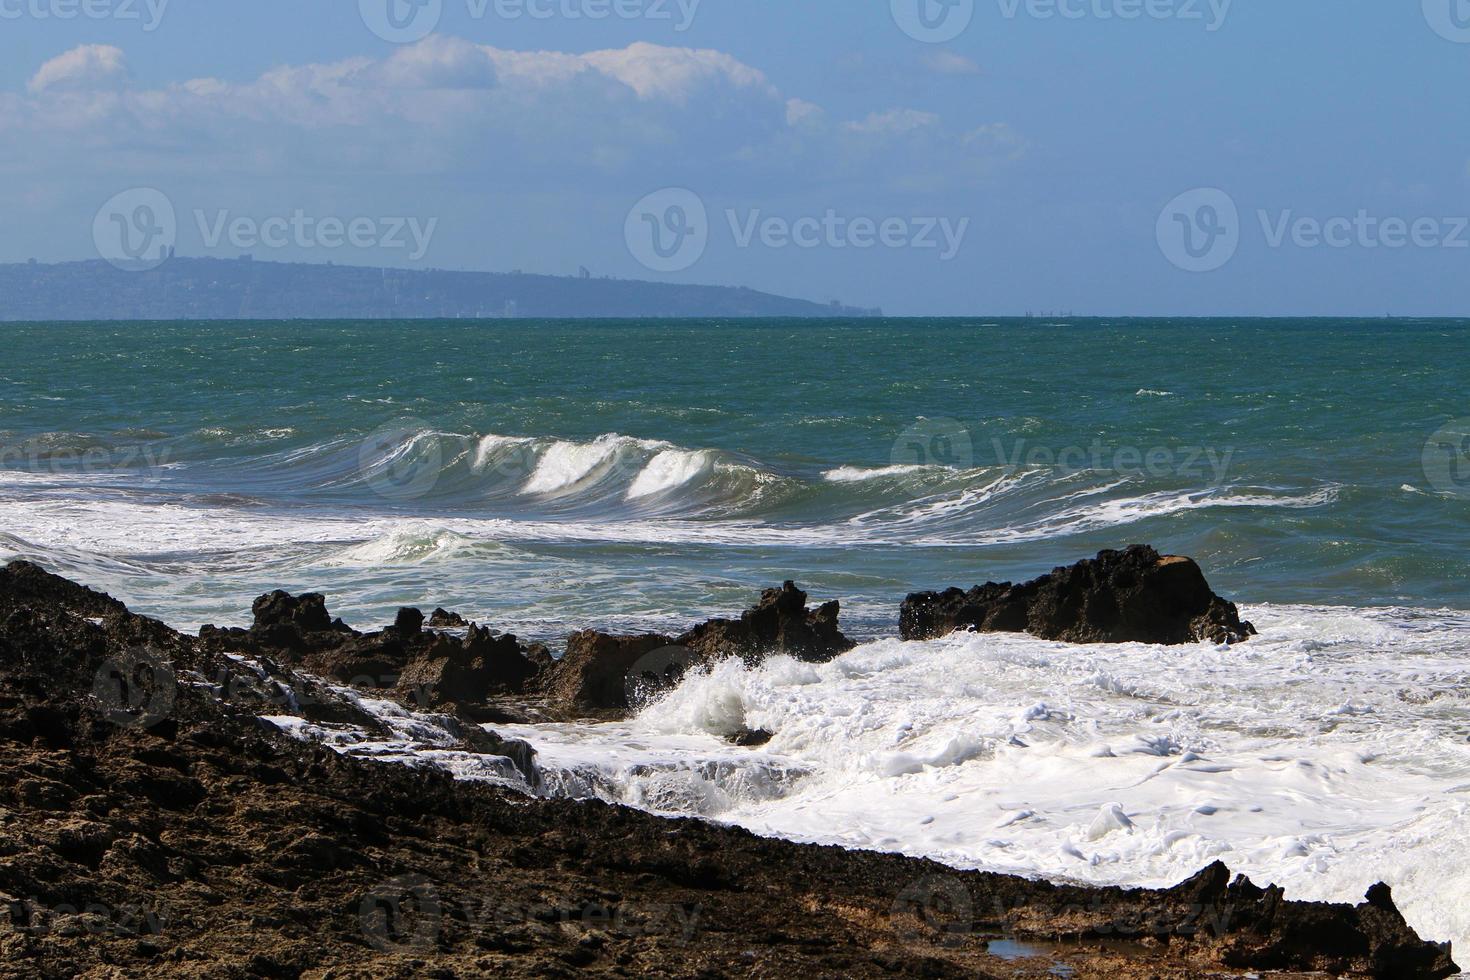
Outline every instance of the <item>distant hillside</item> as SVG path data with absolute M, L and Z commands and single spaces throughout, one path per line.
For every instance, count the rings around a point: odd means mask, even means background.
M 881 315 L 881 311 L 826 305 L 771 295 L 744 288 L 667 284 L 642 281 L 454 271 L 385 269 L 345 266 L 176 257 L 150 271 L 123 271 L 103 261 L 0 265 L 0 320 L 237 319 L 365 319 L 486 317 L 813 317 Z

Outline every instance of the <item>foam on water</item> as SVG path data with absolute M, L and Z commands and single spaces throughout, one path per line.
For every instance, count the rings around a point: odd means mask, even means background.
M 627 499 L 633 500 L 656 495 L 681 487 L 713 472 L 715 465 L 714 455 L 708 452 L 677 449 L 667 449 L 654 456 L 634 480 L 627 492 Z
M 589 443 L 560 441 L 553 444 L 543 452 L 535 469 L 522 492 L 533 495 L 547 495 L 560 493 L 598 480 L 639 451 L 661 450 L 667 448 L 667 444 L 614 434 L 609 434 Z
M 953 865 L 1091 882 L 1158 886 L 1176 883 L 1216 859 L 1261 881 L 1282 884 L 1291 898 L 1356 902 L 1375 881 L 1388 880 L 1409 921 L 1426 936 L 1470 944 L 1470 685 L 1460 651 L 1470 626 L 1462 613 L 1284 607 L 1252 609 L 1264 636 L 1233 649 L 1204 645 L 1165 649 L 1134 645 L 1077 647 L 1012 636 L 959 636 L 928 643 L 875 642 L 823 666 L 776 659 L 754 670 L 732 661 L 687 679 L 676 691 L 626 725 L 510 729 L 538 746 L 542 766 L 578 775 L 559 784 L 576 792 L 669 811 L 671 800 L 694 799 L 687 812 L 728 821 L 768 835 L 932 857 Z M 771 744 L 743 756 L 757 776 L 729 763 L 733 750 L 719 738 L 749 727 L 773 732 Z
M 849 466 L 840 467 L 826 471 L 822 475 L 825 480 L 832 483 L 857 483 L 888 478 L 906 476 L 919 473 L 954 473 L 953 469 L 941 466 L 908 464 L 902 464 L 877 468 L 869 468 Z

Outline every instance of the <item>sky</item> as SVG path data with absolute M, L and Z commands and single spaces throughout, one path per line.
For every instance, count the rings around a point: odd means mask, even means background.
M 1470 3 L 1465 0 L 452 0 L 250 0 L 0 0 L 0 261 L 149 258 L 169 243 L 185 256 L 566 274 L 734 285 L 910 315 L 1470 315 Z

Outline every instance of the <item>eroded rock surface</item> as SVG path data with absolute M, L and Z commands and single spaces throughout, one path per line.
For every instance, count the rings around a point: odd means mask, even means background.
M 291 706 L 253 700 L 281 680 L 299 683 L 290 648 L 265 649 L 249 664 L 129 611 L 116 601 L 19 562 L 0 571 L 0 976 L 420 977 L 727 976 L 1187 978 L 1248 973 L 1296 977 L 1311 974 L 1438 980 L 1456 971 L 1447 947 L 1423 942 L 1407 927 L 1386 886 L 1376 886 L 1360 905 L 1286 902 L 1279 889 L 1257 887 L 1218 864 L 1171 890 L 1088 889 L 955 869 L 907 857 L 795 844 L 694 820 L 668 820 L 602 803 L 536 799 L 511 789 L 454 780 L 442 771 L 345 756 L 259 720 Z M 994 956 L 988 942 L 1004 937 L 1034 944 L 1031 958 Z M 484 748 L 506 748 L 486 732 Z
M 1123 551 L 1109 551 L 1021 585 L 991 583 L 964 591 L 959 589 L 910 595 L 903 603 L 900 617 L 902 638 L 909 640 L 935 639 L 962 630 L 981 632 L 1025 632 L 1045 639 L 1075 643 L 1137 642 L 1172 645 L 1196 642 L 1237 643 L 1256 635 L 1253 625 L 1241 620 L 1236 605 L 1214 594 L 1194 560 L 1177 556 L 1162 556 L 1152 547 L 1137 545 Z

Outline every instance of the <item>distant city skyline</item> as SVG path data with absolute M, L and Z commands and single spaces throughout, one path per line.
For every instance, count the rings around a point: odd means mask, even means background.
M 904 0 L 867 4 L 757 0 L 382 0 L 310 6 L 265 0 L 238 9 L 154 0 L 0 0 L 0 209 L 7 221 L 0 262 L 131 259 L 172 247 L 183 256 L 534 273 L 733 286 L 908 315 L 1019 315 L 1033 308 L 1134 315 L 1456 315 L 1470 313 L 1470 156 L 1463 108 L 1452 99 L 1470 69 L 1470 33 L 1450 0 L 1390 5 L 1353 0 L 1331 7 L 1242 5 L 1225 0 Z

